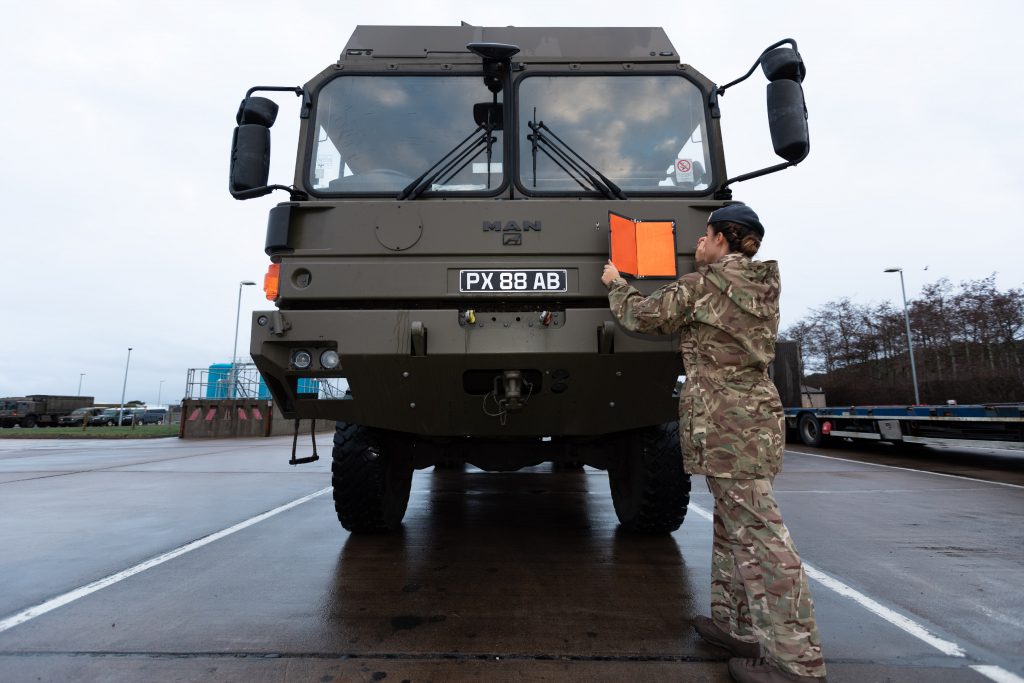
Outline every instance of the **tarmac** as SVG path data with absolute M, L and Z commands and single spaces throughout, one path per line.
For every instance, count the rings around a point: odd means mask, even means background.
M 290 468 L 290 439 L 99 441 L 0 441 L 0 681 L 410 681 L 728 681 L 727 654 L 695 637 L 692 616 L 708 613 L 712 502 L 702 478 L 694 477 L 691 508 L 682 527 L 669 537 L 636 537 L 618 529 L 604 472 L 592 469 L 553 471 L 548 465 L 510 473 L 489 473 L 469 468 L 417 471 L 403 530 L 393 535 L 350 536 L 337 522 L 329 491 L 329 434 L 319 437 L 322 461 Z M 775 485 L 782 512 L 807 566 L 831 682 L 916 681 L 1024 681 L 1024 456 L 986 449 L 905 451 L 889 446 L 812 449 L 793 445 Z

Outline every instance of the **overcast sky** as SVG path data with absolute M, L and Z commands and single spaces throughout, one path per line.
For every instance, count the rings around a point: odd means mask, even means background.
M 768 230 L 762 256 L 779 260 L 783 276 L 783 327 L 829 300 L 847 296 L 861 303 L 899 300 L 899 276 L 882 274 L 885 267 L 904 266 L 909 297 L 940 276 L 958 281 L 996 274 L 1002 289 L 1024 285 L 1020 248 L 1024 87 L 1019 50 L 1024 4 L 1017 2 L 660 2 L 591 0 L 580 14 L 575 3 L 408 2 L 47 2 L 9 4 L 0 31 L 4 98 L 0 113 L 3 279 L 0 396 L 33 393 L 74 394 L 83 377 L 82 393 L 103 402 L 119 401 L 128 346 L 133 348 L 126 398 L 155 403 L 161 379 L 163 403 L 183 396 L 187 369 L 230 359 L 239 280 L 261 280 L 267 264 L 263 249 L 267 211 L 281 199 L 279 195 L 237 203 L 225 189 L 234 113 L 247 87 L 258 84 L 300 85 L 336 60 L 356 24 L 572 26 L 663 26 L 685 62 L 720 84 L 743 74 L 764 47 L 784 37 L 795 37 L 807 65 L 806 94 L 813 151 L 798 168 L 734 186 L 735 196 L 756 208 Z M 723 125 L 730 175 L 774 162 L 764 112 L 764 81 L 759 77 L 723 97 Z M 274 129 L 273 182 L 291 182 L 297 131 L 292 103 L 282 99 L 282 115 Z M 267 306 L 260 286 L 243 289 L 240 349 L 248 349 L 248 313 Z

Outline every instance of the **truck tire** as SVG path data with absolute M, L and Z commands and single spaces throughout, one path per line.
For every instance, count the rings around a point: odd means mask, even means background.
M 691 487 L 690 476 L 684 472 L 677 421 L 630 432 L 619 444 L 621 450 L 610 459 L 608 471 L 613 504 L 620 523 L 626 530 L 648 534 L 664 534 L 674 532 L 682 523 L 686 514 Z
M 29 415 L 22 419 L 20 424 L 24 428 L 33 428 L 37 426 L 36 417 L 32 415 Z
M 798 434 L 801 441 L 804 445 L 814 447 L 820 446 L 824 443 L 825 439 L 819 420 L 813 415 L 809 413 L 803 413 L 798 420 Z
M 400 437 L 384 439 L 380 432 L 363 426 L 338 422 L 334 439 L 332 470 L 333 497 L 338 520 L 345 529 L 353 533 L 369 533 L 393 531 L 399 528 L 407 508 L 410 493 L 413 468 L 402 448 L 404 440 Z

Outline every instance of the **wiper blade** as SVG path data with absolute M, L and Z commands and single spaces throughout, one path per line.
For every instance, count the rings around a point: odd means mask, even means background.
M 545 154 L 562 170 L 586 190 L 597 190 L 610 199 L 628 200 L 627 195 L 615 184 L 560 138 L 542 121 L 529 121 L 528 125 L 532 133 L 528 138 L 533 145 L 534 177 L 534 185 L 536 185 L 536 156 L 538 149 Z M 593 186 L 589 189 L 581 182 L 580 177 L 585 179 Z
M 410 183 L 397 196 L 398 200 L 413 199 L 417 197 L 437 180 L 446 176 L 448 181 L 454 177 L 479 155 L 482 147 L 488 151 L 488 172 L 490 168 L 490 155 L 492 146 L 496 139 L 484 125 L 479 125 L 469 135 L 457 144 L 426 171 Z M 473 140 L 481 130 L 485 131 Z M 488 174 L 488 188 L 490 183 Z

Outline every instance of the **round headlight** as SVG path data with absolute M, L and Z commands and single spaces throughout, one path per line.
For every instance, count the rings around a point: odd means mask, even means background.
M 293 353 L 292 362 L 295 368 L 305 369 L 310 367 L 312 360 L 310 353 L 304 350 L 299 350 Z
M 337 352 L 329 349 L 323 352 L 320 357 L 321 366 L 326 369 L 333 369 L 339 366 L 340 360 L 339 356 Z

